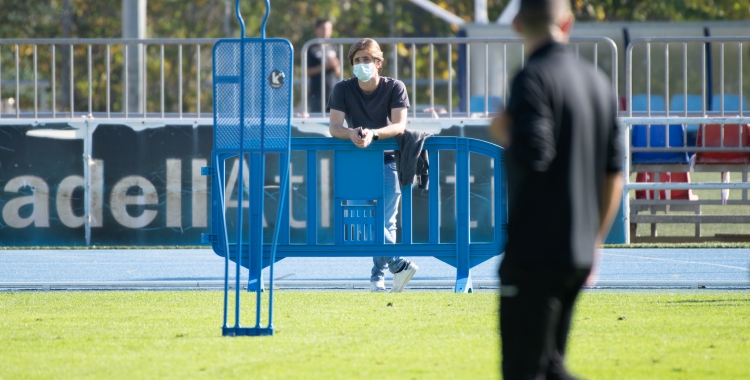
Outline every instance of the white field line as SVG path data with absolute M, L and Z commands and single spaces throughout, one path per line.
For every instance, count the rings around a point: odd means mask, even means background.
M 617 254 L 607 253 L 602 253 L 602 255 L 609 256 L 613 256 L 631 258 L 636 258 L 678 263 L 693 264 L 721 267 L 725 268 L 741 270 L 742 271 L 750 271 L 750 268 L 749 268 L 711 263 L 682 260 L 658 258 L 648 256 L 630 255 Z
M 0 282 L 0 289 L 15 290 L 23 289 L 48 291 L 53 290 L 72 290 L 77 289 L 100 290 L 113 290 L 147 288 L 158 289 L 181 288 L 212 288 L 218 290 L 223 288 L 224 280 L 209 280 L 207 281 L 123 281 L 101 282 Z M 668 288 L 675 287 L 697 289 L 703 287 L 727 287 L 746 288 L 750 287 L 750 281 L 704 281 L 698 280 L 684 281 L 624 280 L 614 281 L 600 280 L 593 287 L 584 288 L 620 287 L 643 288 Z M 274 288 L 301 289 L 319 288 L 326 289 L 369 289 L 369 280 L 287 280 L 285 281 L 274 281 Z M 450 289 L 456 285 L 454 280 L 414 280 L 409 283 L 409 288 L 416 290 L 420 288 L 430 288 L 437 289 L 441 288 Z M 475 289 L 498 289 L 500 285 L 498 280 L 476 280 L 472 282 Z M 244 278 L 240 285 L 242 289 L 246 289 L 248 281 Z M 234 290 L 236 281 L 230 281 L 229 288 Z M 391 286 L 391 281 L 386 281 L 387 286 Z M 270 285 L 266 279 L 265 286 Z

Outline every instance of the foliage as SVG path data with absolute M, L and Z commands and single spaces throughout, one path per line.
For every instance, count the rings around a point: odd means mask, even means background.
M 750 19 L 750 2 L 743 0 L 662 0 L 658 1 L 648 0 L 573 0 L 574 13 L 579 20 L 588 21 L 690 21 L 713 20 L 745 20 Z
M 266 31 L 269 37 L 282 37 L 291 40 L 298 55 L 304 43 L 313 38 L 313 26 L 317 18 L 329 18 L 335 23 L 333 37 L 454 37 L 459 30 L 456 25 L 450 25 L 407 0 L 318 0 L 314 1 L 274 0 Z M 120 1 L 69 0 L 40 0 L 30 1 L 0 0 L 0 38 L 119 38 L 122 34 Z M 573 0 L 574 13 L 581 21 L 712 20 L 750 20 L 750 3 L 742 0 Z M 239 28 L 234 11 L 234 0 L 147 0 L 147 37 L 152 38 L 215 38 L 239 36 Z M 198 58 L 201 62 L 201 108 L 205 113 L 211 110 L 210 45 L 202 46 L 200 57 L 194 46 L 183 51 L 183 62 L 178 61 L 176 48 L 165 48 L 166 91 L 164 98 L 165 112 L 177 112 L 181 103 L 183 112 L 197 112 Z M 109 104 L 106 97 L 106 55 L 104 46 L 92 46 L 92 109 L 102 113 L 109 106 L 113 112 L 123 111 L 124 95 L 122 86 L 124 61 L 120 47 L 112 47 Z M 75 52 L 73 97 L 79 112 L 87 111 L 89 90 L 86 51 L 80 50 Z M 148 111 L 161 111 L 159 46 L 150 46 L 147 67 L 148 89 Z M 59 46 L 55 62 L 57 72 L 56 109 L 61 112 L 69 110 L 68 60 L 67 46 Z M 20 80 L 25 82 L 20 91 L 22 110 L 34 102 L 32 58 L 33 46 L 22 45 L 19 52 L 21 64 Z M 386 75 L 407 78 L 411 77 L 411 46 L 400 45 L 397 49 L 397 62 L 390 47 L 383 47 L 387 57 Z M 14 45 L 1 45 L 0 50 L 0 80 L 5 82 L 0 98 L 15 96 L 15 87 L 7 84 L 16 74 Z M 243 0 L 241 6 L 248 36 L 257 36 L 265 9 L 265 3 L 259 0 Z M 434 0 L 437 5 L 472 22 L 474 0 Z M 40 79 L 50 84 L 51 46 L 38 46 Z M 425 79 L 429 73 L 429 46 L 417 46 L 416 76 Z M 510 0 L 487 0 L 489 20 L 496 20 Z M 448 60 L 443 58 L 435 61 L 435 78 L 445 80 L 449 77 Z M 427 84 L 418 86 L 418 100 L 424 104 L 424 99 L 431 94 Z M 178 69 L 182 70 L 184 91 L 182 99 L 177 98 Z M 447 99 L 446 87 L 439 87 L 434 95 L 443 104 Z M 40 108 L 51 107 L 51 88 L 41 89 L 47 99 Z M 454 49 L 451 58 L 454 72 L 457 65 L 458 49 Z M 441 47 L 435 51 L 438 57 L 447 57 L 447 48 Z M 69 35 L 65 35 L 64 26 L 66 20 L 70 21 Z M 398 73 L 389 71 L 389 65 L 398 64 Z M 458 98 L 458 91 L 454 90 L 453 97 Z
M 274 0 L 267 26 L 267 36 L 289 38 L 298 53 L 305 41 L 313 38 L 313 26 L 317 18 L 330 18 L 335 24 L 334 37 L 371 37 L 453 36 L 458 27 L 446 23 L 406 0 L 323 0 L 312 2 L 289 0 Z M 106 2 L 87 0 L 55 0 L 24 2 L 0 0 L 0 9 L 12 11 L 0 13 L 0 38 L 59 38 L 64 36 L 65 4 L 71 5 L 69 38 L 117 38 L 122 35 L 120 2 Z M 239 25 L 235 17 L 234 0 L 148 0 L 147 5 L 147 36 L 151 38 L 215 38 L 239 36 Z M 165 112 L 178 112 L 178 100 L 175 90 L 178 86 L 177 67 L 183 68 L 184 79 L 183 112 L 197 112 L 196 88 L 197 50 L 185 50 L 182 63 L 178 62 L 176 48 L 165 49 L 165 87 L 172 90 L 165 93 Z M 93 68 L 93 110 L 102 112 L 107 108 L 106 91 L 106 62 L 104 46 L 93 46 L 92 54 Z M 75 53 L 74 71 L 76 112 L 87 111 L 89 91 L 86 52 L 79 49 Z M 113 47 L 111 62 L 110 107 L 113 111 L 122 112 L 124 97 L 122 83 L 124 57 L 120 47 Z M 149 46 L 147 67 L 149 112 L 160 110 L 160 85 L 159 46 Z M 67 84 L 68 64 L 67 46 L 59 46 L 55 63 L 58 81 L 56 102 L 58 111 L 68 111 L 70 102 Z M 248 36 L 257 36 L 265 9 L 263 1 L 245 1 L 240 2 Z M 201 109 L 210 111 L 210 46 L 203 46 L 201 53 Z M 14 46 L 0 46 L 0 79 L 15 78 Z M 33 78 L 31 45 L 22 45 L 19 52 L 21 64 L 20 79 L 29 82 Z M 473 10 L 473 0 L 439 1 L 441 6 L 470 20 Z M 44 76 L 40 80 L 50 80 L 51 46 L 39 46 L 39 72 Z M 22 110 L 33 102 L 34 95 L 30 84 L 21 87 Z M 496 18 L 502 10 L 503 0 L 489 0 L 489 17 Z M 14 95 L 16 89 L 6 84 L 0 97 L 7 98 Z M 426 74 L 428 68 L 421 63 L 417 69 Z M 404 62 L 408 62 L 409 51 L 403 49 Z

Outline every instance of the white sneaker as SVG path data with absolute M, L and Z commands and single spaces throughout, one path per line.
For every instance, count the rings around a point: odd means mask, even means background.
M 414 263 L 409 262 L 405 268 L 399 272 L 393 275 L 393 284 L 391 292 L 401 292 L 412 278 L 416 272 L 418 268 Z
M 377 281 L 371 281 L 370 284 L 370 291 L 373 292 L 384 292 L 386 291 L 385 287 L 385 283 L 383 278 L 382 278 Z

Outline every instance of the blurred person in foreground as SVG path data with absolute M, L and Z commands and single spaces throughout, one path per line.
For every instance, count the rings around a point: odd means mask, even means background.
M 307 74 L 310 80 L 308 91 L 308 108 L 309 112 L 314 113 L 321 112 L 322 106 L 321 96 L 323 77 L 321 74 L 325 66 L 325 96 L 328 97 L 331 93 L 334 86 L 339 81 L 340 71 L 340 62 L 337 53 L 337 46 L 325 44 L 314 44 L 308 49 L 307 56 Z M 333 27 L 332 22 L 327 19 L 320 19 L 315 22 L 314 34 L 315 38 L 330 39 L 332 35 Z
M 505 149 L 508 191 L 508 239 L 499 273 L 501 282 L 500 301 L 500 331 L 502 343 L 502 373 L 504 379 L 573 379 L 564 366 L 564 355 L 575 302 L 582 285 L 595 283 L 599 247 L 606 235 L 619 205 L 622 189 L 620 128 L 617 119 L 616 99 L 608 79 L 589 63 L 575 58 L 566 47 L 574 22 L 569 0 L 521 0 L 519 12 L 513 23 L 515 30 L 522 35 L 529 57 L 524 69 L 514 78 L 507 107 L 491 124 L 490 132 Z
M 353 68 L 354 77 L 347 79 L 336 84 L 332 92 L 326 109 L 330 114 L 329 132 L 334 137 L 350 141 L 360 148 L 367 148 L 373 141 L 394 138 L 404 134 L 407 121 L 407 113 L 409 101 L 405 85 L 400 81 L 389 77 L 381 76 L 384 60 L 379 44 L 374 39 L 364 38 L 352 45 L 348 54 L 349 61 Z M 383 173 L 371 173 L 384 176 L 384 239 L 387 244 L 396 244 L 396 224 L 401 193 L 396 165 L 395 152 L 387 149 L 384 153 Z M 374 292 L 385 292 L 384 271 L 389 270 L 393 275 L 392 292 L 401 292 L 414 275 L 418 268 L 416 264 L 400 257 L 374 257 L 371 273 L 370 290 Z

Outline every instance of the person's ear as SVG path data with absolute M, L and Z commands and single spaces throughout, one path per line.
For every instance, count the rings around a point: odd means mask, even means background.
M 517 16 L 513 18 L 512 24 L 513 28 L 517 33 L 522 35 L 523 33 L 523 29 L 520 21 L 518 18 L 518 16 Z
M 571 35 L 575 19 L 574 15 L 570 12 L 569 15 L 563 21 L 560 25 L 560 29 L 566 36 L 570 36 Z

